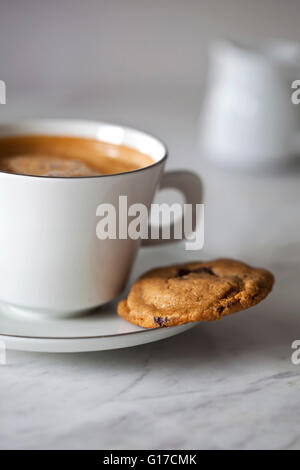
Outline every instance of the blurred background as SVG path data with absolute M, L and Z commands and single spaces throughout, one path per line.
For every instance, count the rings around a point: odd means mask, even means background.
M 293 260 L 299 249 L 299 229 L 298 220 L 300 197 L 299 173 L 297 169 L 290 170 L 286 164 L 276 169 L 271 165 L 261 170 L 250 164 L 248 168 L 241 170 L 234 164 L 226 165 L 226 151 L 222 157 L 222 164 L 205 157 L 205 153 L 199 147 L 199 118 L 213 80 L 209 79 L 211 45 L 219 38 L 230 38 L 244 42 L 266 43 L 272 38 L 300 41 L 300 2 L 296 0 L 151 0 L 85 0 L 44 0 L 8 1 L 0 0 L 0 42 L 1 78 L 7 84 L 7 104 L 0 107 L 0 121 L 26 117 L 75 117 L 104 120 L 123 123 L 147 130 L 162 138 L 169 145 L 170 153 L 168 168 L 189 168 L 198 172 L 203 178 L 205 185 L 206 223 L 205 254 L 216 256 L 241 256 L 245 258 L 273 260 L 284 253 Z M 248 85 L 256 78 L 265 91 L 270 83 L 252 73 Z M 288 101 L 291 79 L 300 79 L 296 75 L 287 79 L 285 91 Z M 272 116 L 280 115 L 281 107 L 269 108 Z M 245 141 L 245 149 L 250 160 L 252 155 Z M 280 119 L 273 128 L 281 127 Z M 214 135 L 212 131 L 209 136 L 214 142 Z

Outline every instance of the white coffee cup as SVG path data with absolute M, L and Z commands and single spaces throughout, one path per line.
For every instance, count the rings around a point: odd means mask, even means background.
M 168 151 L 161 141 L 143 132 L 127 127 L 100 122 L 71 120 L 36 120 L 0 125 L 0 137 L 18 135 L 59 135 L 95 138 L 105 142 L 126 145 L 149 155 L 155 161 L 151 165 L 141 169 L 119 174 L 71 178 L 30 176 L 0 172 L 0 301 L 11 309 L 23 312 L 34 312 L 55 315 L 66 315 L 90 309 L 103 304 L 117 297 L 125 287 L 140 241 L 131 239 L 99 240 L 96 235 L 97 218 L 96 209 L 101 203 L 109 203 L 117 207 L 120 194 L 128 197 L 128 205 L 140 202 L 149 208 L 158 186 L 178 188 L 184 195 L 187 203 L 201 203 L 202 186 L 199 177 L 193 173 L 182 171 L 163 173 Z

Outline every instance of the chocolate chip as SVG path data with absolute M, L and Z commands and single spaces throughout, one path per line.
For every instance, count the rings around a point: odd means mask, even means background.
M 179 269 L 176 275 L 176 277 L 182 277 L 187 275 L 190 274 L 191 271 L 187 269 L 182 268 L 180 269 Z
M 215 275 L 215 274 L 210 268 L 206 267 L 200 267 L 197 269 L 193 270 L 189 270 L 184 268 L 180 268 L 177 273 L 176 276 L 177 277 L 183 277 L 189 274 L 194 273 L 205 273 L 211 275 Z
M 157 317 L 152 318 L 154 319 L 154 323 L 158 324 L 161 327 L 165 326 L 166 322 L 167 324 L 168 319 L 166 316 L 165 318 L 157 316 Z
M 205 273 L 211 275 L 215 275 L 215 274 L 210 268 L 206 267 L 200 267 L 197 269 L 192 271 L 192 272 L 197 273 Z

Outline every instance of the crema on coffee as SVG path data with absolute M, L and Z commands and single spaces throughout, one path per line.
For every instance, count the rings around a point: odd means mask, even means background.
M 142 168 L 152 164 L 153 160 L 150 156 L 128 147 L 104 142 L 94 139 L 64 136 L 28 135 L 0 138 L 0 171 L 17 174 L 40 176 L 69 177 L 95 176 L 100 175 L 127 172 Z

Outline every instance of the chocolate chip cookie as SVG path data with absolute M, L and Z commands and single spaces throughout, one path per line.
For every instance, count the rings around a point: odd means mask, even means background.
M 251 267 L 241 262 L 229 259 L 218 259 L 213 261 L 203 262 L 196 262 L 153 269 L 145 274 L 133 284 L 127 298 L 118 303 L 118 314 L 126 320 L 137 325 L 147 328 L 152 328 L 173 326 L 190 322 L 218 320 L 222 317 L 248 308 L 255 305 L 265 298 L 271 290 L 274 282 L 273 274 L 264 269 Z

